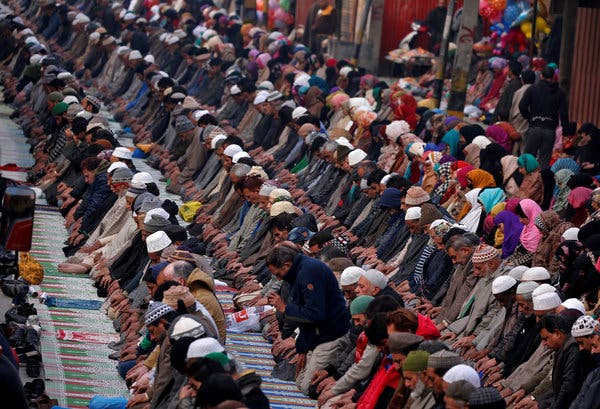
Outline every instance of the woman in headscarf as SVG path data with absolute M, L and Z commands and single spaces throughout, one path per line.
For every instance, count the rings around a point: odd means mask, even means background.
M 553 173 L 555 173 L 562 169 L 568 169 L 572 171 L 573 173 L 577 173 L 580 171 L 580 167 L 578 163 L 572 159 L 570 158 L 558 158 L 550 168 Z
M 500 159 L 500 163 L 502 168 L 502 175 L 503 177 L 502 186 L 506 193 L 508 197 L 513 197 L 517 195 L 521 182 L 523 177 L 519 171 L 518 166 L 518 158 L 513 155 L 506 155 Z
M 508 152 L 512 152 L 512 140 L 509 136 L 507 132 L 501 127 L 496 125 L 490 125 L 486 130 L 486 136 L 491 140 L 496 143 L 500 145 Z
M 421 142 L 412 142 L 406 147 L 405 152 L 407 157 L 410 162 L 407 166 L 404 174 L 404 178 L 408 180 L 413 184 L 419 183 L 422 175 L 420 166 L 422 161 L 420 160 L 424 153 L 424 148 L 425 144 Z
M 524 199 L 520 201 L 515 210 L 520 219 L 521 223 L 525 226 L 522 231 L 520 238 L 521 245 L 529 252 L 531 253 L 535 252 L 542 237 L 542 235 L 535 223 L 536 217 L 543 212 L 537 203 L 530 199 Z
M 479 194 L 482 190 L 479 188 L 475 188 L 465 194 L 465 198 L 467 202 L 461 214 L 465 212 L 464 217 L 459 217 L 458 221 L 467 228 L 469 232 L 481 234 L 482 226 L 484 217 L 482 217 L 484 210 L 478 199 Z
M 452 162 L 447 162 L 442 164 L 437 168 L 436 172 L 438 176 L 438 182 L 431 194 L 431 198 L 432 202 L 438 204 L 443 202 L 446 194 L 450 188 L 452 183 Z
M 482 149 L 480 153 L 480 168 L 493 175 L 497 186 L 503 186 L 503 169 L 501 159 L 508 154 L 505 148 L 495 142 Z
M 306 93 L 304 97 L 304 106 L 312 116 L 321 119 L 323 109 L 325 105 L 324 103 L 323 92 L 321 89 L 316 86 L 311 86 Z
M 495 57 L 490 60 L 490 68 L 493 73 L 493 79 L 490 87 L 487 93 L 479 105 L 480 109 L 488 112 L 496 106 L 500 98 L 501 92 L 506 80 L 506 73 L 505 69 L 508 63 L 504 58 Z
M 586 187 L 580 187 L 582 186 L 572 189 L 568 196 L 568 206 L 565 215 L 565 219 L 573 223 L 576 227 L 580 227 L 586 220 L 588 216 L 588 211 L 587 206 L 592 194 L 592 190 Z
M 517 196 L 523 198 L 529 198 L 537 203 L 541 203 L 543 198 L 543 185 L 539 167 L 539 164 L 534 156 L 530 154 L 524 154 L 519 157 L 518 162 L 520 173 L 524 175 L 523 180 L 517 193 Z
M 547 268 L 553 278 L 558 273 L 559 267 L 558 261 L 554 259 L 555 253 L 562 239 L 562 234 L 574 225 L 569 222 L 561 222 L 557 213 L 552 210 L 548 210 L 539 214 L 535 220 L 535 224 L 541 233 L 542 237 L 533 258 L 532 265 L 534 267 L 539 266 Z
M 468 89 L 467 93 L 466 102 L 467 105 L 474 105 L 478 106 L 481 100 L 485 96 L 494 77 L 493 73 L 489 68 L 489 62 L 486 60 L 482 60 L 477 63 L 477 73 L 475 81 Z
M 524 226 L 520 221 L 517 215 L 509 211 L 504 210 L 494 217 L 494 223 L 502 233 L 504 237 L 502 243 L 502 258 L 505 259 L 512 255 L 520 242 L 520 236 Z
M 438 176 L 434 169 L 439 166 L 439 162 L 442 156 L 442 153 L 438 151 L 427 151 L 421 158 L 423 172 L 423 176 L 421 186 L 426 192 L 430 194 L 432 192 L 438 181 Z
M 436 113 L 432 110 L 428 110 L 423 113 L 419 121 L 416 128 L 415 127 L 414 133 L 422 139 L 427 138 L 428 129 L 427 129 L 430 124 L 430 120 Z
M 467 178 L 469 182 L 469 187 L 472 188 L 481 188 L 481 189 L 489 187 L 496 187 L 495 178 L 489 173 L 484 170 L 480 169 L 475 169 L 467 172 Z
M 504 191 L 500 188 L 486 188 L 481 191 L 478 198 L 479 202 L 483 205 L 483 208 L 486 214 L 489 214 L 496 205 L 504 201 L 506 198 Z
M 385 127 L 384 136 L 385 134 L 385 145 L 381 150 L 377 163 L 379 168 L 389 173 L 397 158 L 398 154 L 402 149 L 398 141 L 401 136 L 411 131 L 407 122 L 403 121 L 394 121 Z
M 463 150 L 465 157 L 465 161 L 476 167 L 480 167 L 480 151 L 492 143 L 486 136 L 480 135 L 475 137 L 471 143 L 466 146 Z
M 459 144 L 460 140 L 460 136 L 459 132 L 456 128 L 459 122 L 457 117 L 448 117 L 445 122 L 445 124 L 447 131 L 440 141 L 447 145 L 448 149 L 448 153 L 453 156 L 456 156 L 458 153 Z
M 556 187 L 556 191 L 554 195 L 554 201 L 552 209 L 561 217 L 564 217 L 566 210 L 568 206 L 568 197 L 571 190 L 567 185 L 568 181 L 574 173 L 571 169 L 561 169 L 556 172 L 554 176 Z

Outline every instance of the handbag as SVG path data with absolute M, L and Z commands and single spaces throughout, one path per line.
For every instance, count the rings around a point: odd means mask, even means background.
M 40 284 L 43 280 L 44 276 L 44 270 L 41 264 L 28 253 L 24 252 L 20 254 L 19 267 L 19 272 L 20 276 L 24 278 L 29 284 L 36 285 Z

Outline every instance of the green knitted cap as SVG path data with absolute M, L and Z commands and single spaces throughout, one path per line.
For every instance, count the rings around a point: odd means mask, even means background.
M 367 308 L 371 302 L 374 298 L 375 297 L 365 295 L 357 297 L 353 300 L 350 306 L 350 311 L 351 315 L 363 314 L 365 313 Z
M 407 356 L 403 364 L 402 369 L 405 371 L 419 372 L 427 369 L 427 365 L 428 359 L 430 354 L 428 352 L 420 350 L 411 351 Z

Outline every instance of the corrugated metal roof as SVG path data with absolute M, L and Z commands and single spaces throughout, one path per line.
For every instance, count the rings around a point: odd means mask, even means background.
M 570 87 L 569 116 L 572 121 L 583 122 L 592 122 L 600 125 L 600 9 L 584 8 L 578 8 L 576 29 L 575 48 L 573 57 L 572 78 Z

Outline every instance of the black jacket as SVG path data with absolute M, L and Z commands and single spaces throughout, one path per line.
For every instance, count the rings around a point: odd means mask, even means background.
M 350 330 L 350 319 L 344 298 L 340 290 L 339 285 L 332 271 L 321 261 L 299 254 L 295 258 L 284 280 L 290 284 L 290 290 L 289 297 L 291 302 L 285 307 L 285 318 L 298 323 L 300 333 L 296 341 L 296 349 L 298 353 L 306 353 L 321 344 L 332 341 L 343 336 Z
M 585 378 L 584 367 L 578 345 L 574 338 L 569 337 L 561 349 L 555 355 L 552 373 L 552 397 L 544 402 L 551 401 L 550 409 L 568 409 L 573 401 L 576 397 Z M 542 403 L 541 406 L 546 406 Z
M 535 127 L 555 130 L 559 123 L 559 119 L 562 124 L 566 124 L 569 122 L 568 111 L 568 104 L 566 94 L 559 87 L 556 83 L 545 80 L 542 80 L 527 89 L 519 105 L 519 109 L 522 116 L 528 120 L 530 127 Z

